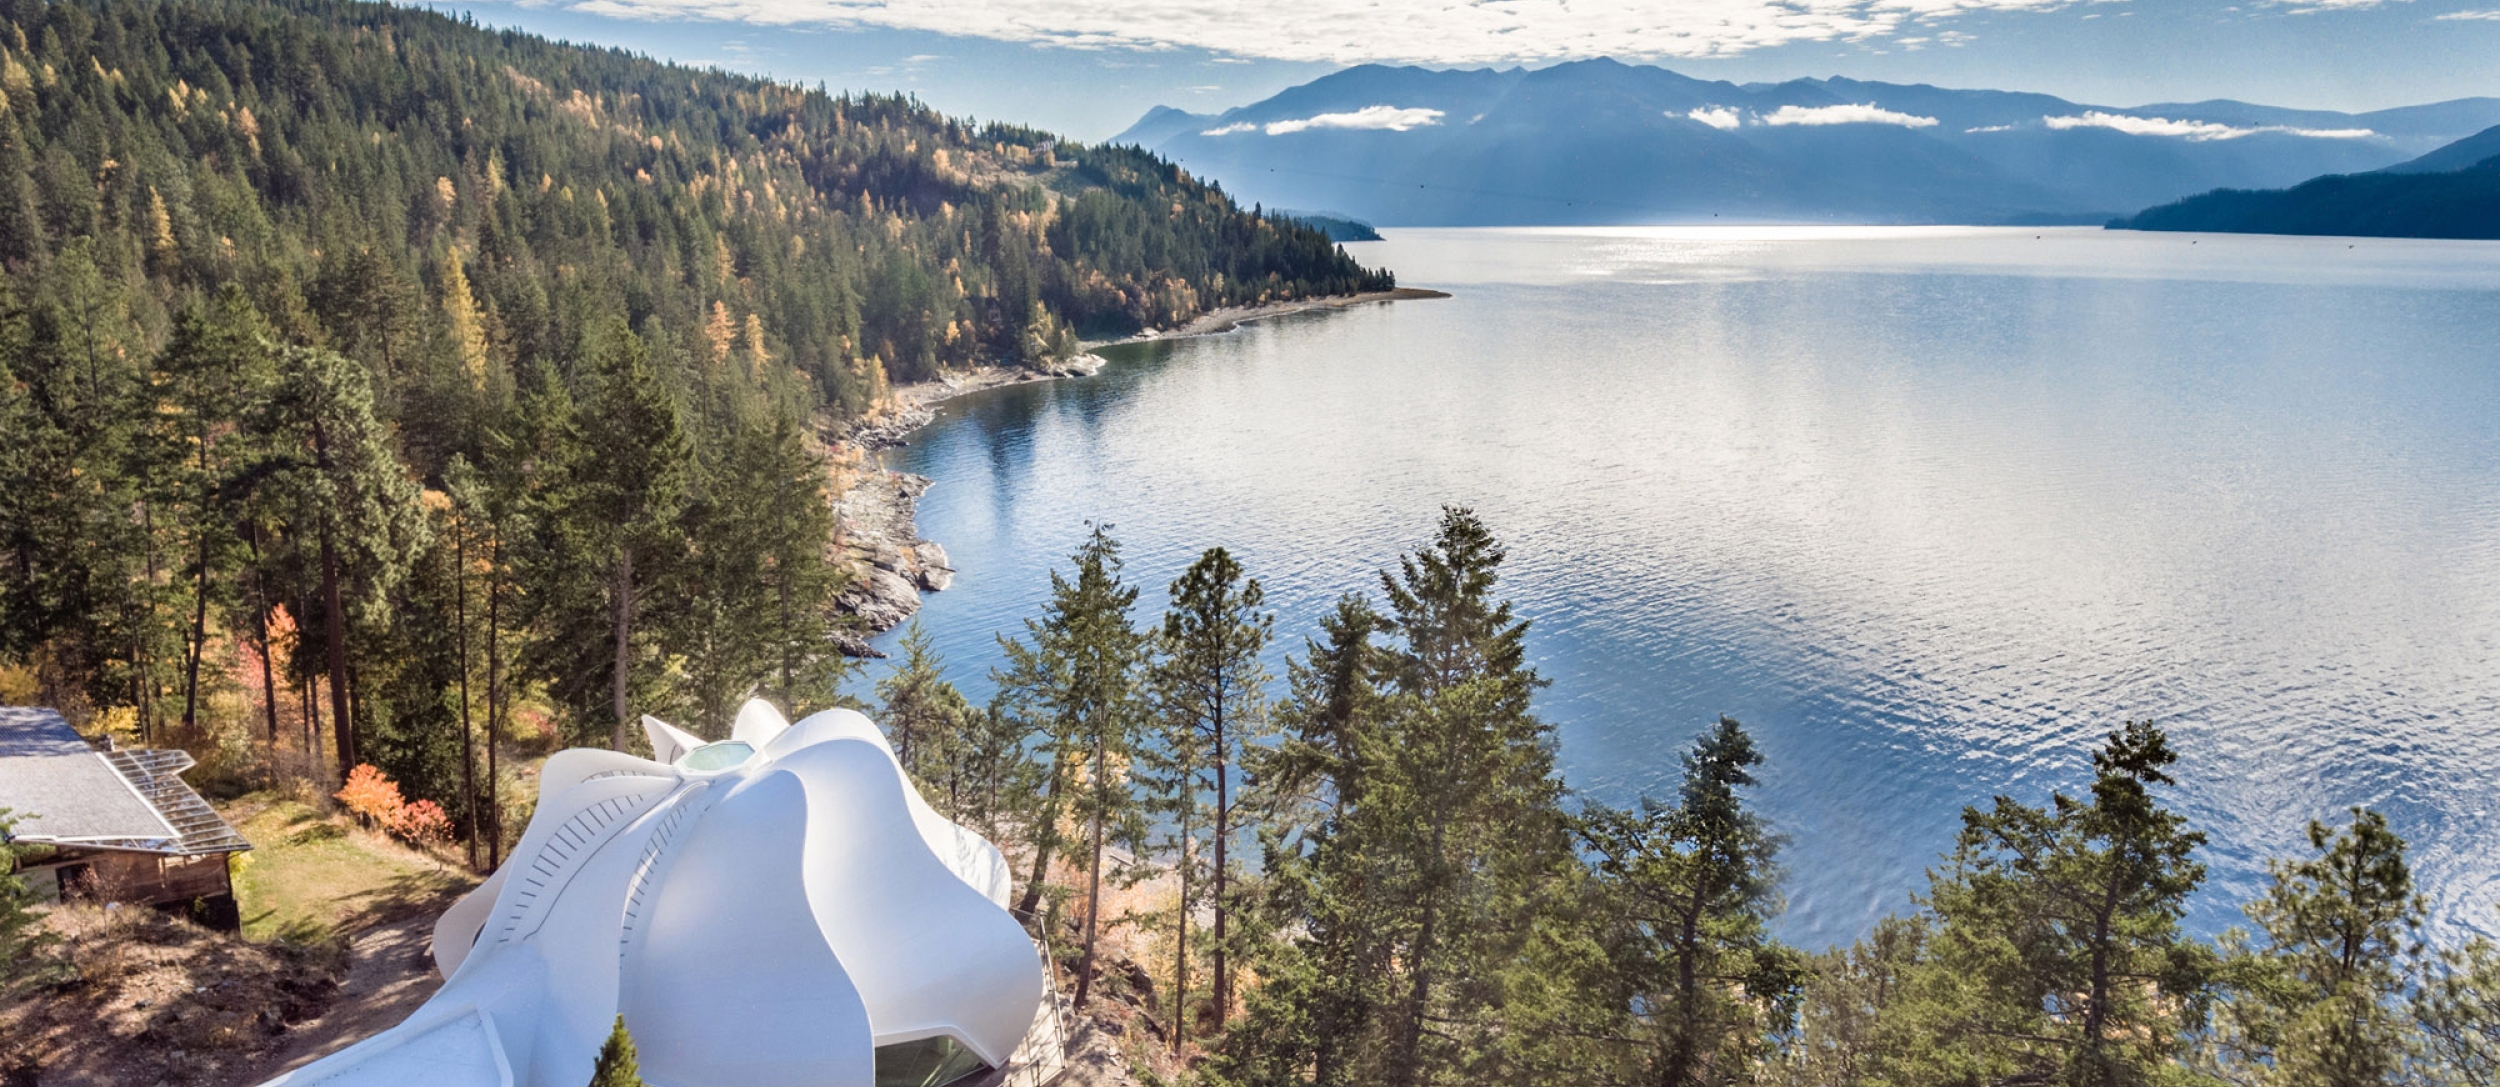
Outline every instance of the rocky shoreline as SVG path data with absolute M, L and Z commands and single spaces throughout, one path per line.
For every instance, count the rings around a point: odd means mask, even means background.
M 886 408 L 867 418 L 829 427 L 824 435 L 830 448 L 836 557 L 852 571 L 851 585 L 835 601 L 836 610 L 858 622 L 837 638 L 840 651 L 852 657 L 883 658 L 868 639 L 907 622 L 921 606 L 923 592 L 944 591 L 956 573 L 942 545 L 916 534 L 916 503 L 932 482 L 927 477 L 884 469 L 872 457 L 876 451 L 906 444 L 911 434 L 935 420 L 945 400 L 1000 386 L 1096 374 L 1107 361 L 1089 351 L 1099 346 L 1223 333 L 1251 321 L 1290 314 L 1394 301 L 1449 297 L 1445 292 L 1402 287 L 1397 290 L 1216 310 L 1173 330 L 1149 330 L 1125 339 L 1087 343 L 1088 351 L 1047 372 L 990 365 L 896 388 Z

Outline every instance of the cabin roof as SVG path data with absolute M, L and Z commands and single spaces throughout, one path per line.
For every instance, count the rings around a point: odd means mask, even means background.
M 48 708 L 0 706 L 0 758 L 84 754 L 94 750 L 57 711 Z
M 17 822 L 10 832 L 14 840 L 73 848 L 104 849 L 184 856 L 241 851 L 250 845 L 179 777 L 194 761 L 183 751 L 148 749 L 99 752 L 85 744 L 55 711 L 0 706 L 0 808 L 9 809 Z

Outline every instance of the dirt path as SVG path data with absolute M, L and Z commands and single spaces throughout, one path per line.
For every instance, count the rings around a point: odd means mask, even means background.
M 440 982 L 430 952 L 431 931 L 438 909 L 370 927 L 352 938 L 346 976 L 323 1015 L 290 1026 L 279 1045 L 258 1064 L 244 1067 L 234 1087 L 248 1087 L 337 1051 L 400 1023 L 439 988 Z

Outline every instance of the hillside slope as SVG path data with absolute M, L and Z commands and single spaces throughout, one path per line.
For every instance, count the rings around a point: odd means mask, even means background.
M 2500 153 L 2468 169 L 2431 173 L 2380 173 L 2324 176 L 2285 190 L 2217 190 L 2158 207 L 2110 223 L 2111 228 L 2136 230 L 2459 239 L 2500 239 Z
M 751 691 L 821 705 L 838 681 L 843 581 L 824 438 L 907 383 L 973 364 L 1054 365 L 1084 337 L 1179 325 L 1212 309 L 1392 287 L 1310 227 L 1254 213 L 1149 152 L 1068 144 L 1031 129 L 957 122 L 906 98 L 842 96 L 478 27 L 428 10 L 337 0 L 0 0 L 0 667 L 21 667 L 81 727 L 191 749 L 220 772 L 371 763 L 467 825 L 473 737 L 551 715 L 571 739 L 607 742 L 627 705 L 711 728 Z
M 723 317 L 741 339 L 750 315 L 760 323 L 760 352 L 804 376 L 826 402 L 855 409 L 873 394 L 870 370 L 913 381 L 944 367 L 1027 354 L 1029 332 L 1127 329 L 1278 294 L 1345 293 L 1375 280 L 1313 232 L 1255 220 L 1218 193 L 1146 155 L 1065 144 L 1028 128 L 965 126 L 905 99 L 845 97 L 465 25 L 427 11 L 341 1 L 84 0 L 11 6 L 0 28 L 0 263 L 41 276 L 61 251 L 86 237 L 107 278 L 173 301 L 204 284 L 242 281 L 263 313 L 290 315 L 296 337 L 324 339 L 366 359 L 436 353 L 423 332 L 371 318 L 394 290 L 436 304 L 457 260 L 484 316 L 487 353 L 498 363 L 575 354 L 585 329 L 612 315 L 661 325 L 693 355 L 708 349 L 705 325 Z M 158 325 L 167 306 L 140 304 L 142 324 Z
M 2467 169 L 2495 157 L 2500 157 L 2500 126 L 2494 126 L 2433 151 L 2418 158 L 2387 168 L 2385 173 L 2439 173 Z

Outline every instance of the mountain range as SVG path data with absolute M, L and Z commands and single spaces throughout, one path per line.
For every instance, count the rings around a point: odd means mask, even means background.
M 1535 69 L 1434 70 L 1373 65 L 1350 68 L 1223 113 L 1201 115 L 1159 106 L 1113 140 L 1152 149 L 1249 203 L 1328 208 L 1385 226 L 1683 222 L 1723 220 L 2010 223 L 2092 222 L 2211 189 L 2281 187 L 2318 176 L 2391 167 L 2500 122 L 2500 98 L 2471 98 L 2357 114 L 2281 108 L 2227 100 L 2117 107 L 2078 103 L 2045 94 L 1867 82 L 1838 77 L 1743 84 L 1695 79 L 1661 67 L 1598 59 Z

